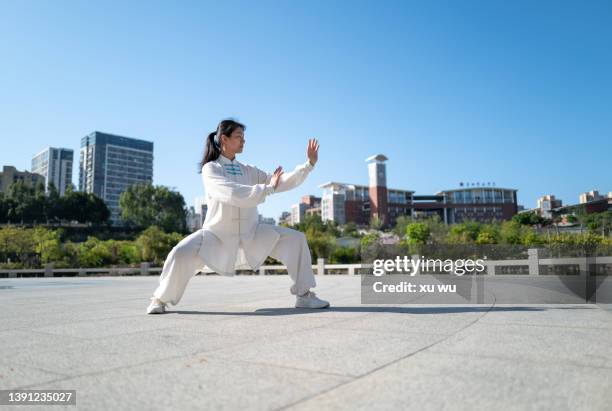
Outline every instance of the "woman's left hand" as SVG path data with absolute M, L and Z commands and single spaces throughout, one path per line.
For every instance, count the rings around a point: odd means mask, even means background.
M 317 140 L 315 139 L 309 139 L 307 149 L 307 156 L 311 164 L 314 166 L 318 160 L 318 153 L 319 145 Z

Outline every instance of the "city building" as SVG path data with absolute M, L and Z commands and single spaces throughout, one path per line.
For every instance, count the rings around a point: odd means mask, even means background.
M 45 189 L 48 193 L 48 186 L 52 182 L 62 197 L 68 188 L 72 185 L 73 153 L 72 149 L 48 147 L 33 157 L 31 165 L 32 172 L 44 176 L 45 180 Z
M 322 198 L 310 195 L 306 195 L 301 198 L 300 203 L 292 205 L 292 208 L 290 221 L 290 225 L 295 225 L 303 221 L 303 220 L 306 215 L 321 214 L 321 199 Z
M 579 199 L 579 204 L 569 205 L 559 207 L 552 210 L 552 214 L 555 216 L 565 216 L 571 214 L 588 214 L 608 211 L 612 211 L 612 192 L 610 192 L 605 196 L 600 195 L 597 190 L 594 190 L 589 192 L 580 194 Z
M 517 189 L 503 188 L 491 186 L 478 186 L 476 187 L 455 189 L 453 190 L 446 190 L 439 192 L 444 198 L 444 221 L 449 224 L 460 223 L 466 221 L 476 221 L 485 223 L 487 222 L 509 220 L 518 213 L 517 196 Z
M 14 183 L 19 181 L 23 182 L 26 186 L 30 187 L 34 187 L 40 182 L 44 183 L 45 181 L 44 176 L 34 173 L 27 171 L 18 171 L 15 167 L 11 166 L 3 166 L 2 172 L 0 172 L 0 192 L 8 193 L 10 186 Z
M 129 186 L 139 183 L 152 183 L 153 177 L 153 142 L 95 131 L 82 138 L 80 151 L 79 188 L 82 192 L 92 193 L 104 200 L 111 213 L 111 224 L 121 226 L 122 222 L 120 215 L 119 197 Z
M 541 217 L 549 219 L 553 218 L 552 211 L 554 208 L 558 208 L 562 206 L 562 200 L 556 199 L 554 195 L 546 195 L 537 199 L 537 207 L 535 210 Z
M 295 225 L 303 221 L 304 215 L 305 217 L 305 212 L 308 206 L 304 203 L 300 202 L 300 203 L 292 205 L 291 211 L 290 224 L 291 225 Z
M 605 197 L 599 194 L 598 190 L 591 190 L 591 191 L 579 194 L 579 202 L 580 204 L 584 204 L 590 202 L 604 199 Z
M 274 218 L 270 217 L 264 217 L 263 215 L 259 214 L 258 215 L 258 219 L 259 223 L 274 225 L 276 224 Z
M 291 225 L 291 217 L 292 213 L 287 211 L 283 211 L 279 217 L 278 222 L 279 225 L 283 224 L 287 225 Z
M 321 206 L 317 206 L 319 207 L 314 207 L 306 209 L 305 214 L 305 216 L 309 216 L 316 215 L 321 216 L 322 211 Z
M 386 178 L 386 163 L 388 159 L 383 153 L 367 158 L 369 181 L 369 186 L 334 182 L 328 182 L 319 186 L 323 191 L 321 202 L 321 216 L 324 221 L 334 221 L 341 225 L 350 222 L 367 226 L 375 218 L 384 226 L 393 225 L 399 216 L 425 217 L 437 215 L 447 224 L 459 223 L 470 220 L 485 222 L 507 220 L 518 212 L 516 189 L 501 188 L 482 183 L 472 183 L 465 186 L 461 183 L 460 188 L 440 191 L 434 195 L 415 195 L 414 191 L 387 187 Z
M 197 214 L 194 206 L 190 206 L 187 208 L 186 219 L 186 226 L 188 231 L 190 232 L 194 232 L 201 228 L 201 225 L 197 224 L 199 223 L 199 215 Z
M 198 227 L 198 229 L 202 227 L 206 217 L 208 207 L 206 201 L 206 196 L 200 196 L 195 198 L 194 202 L 195 206 L 194 207 L 194 211 L 195 215 L 194 216 L 195 220 L 194 222 Z

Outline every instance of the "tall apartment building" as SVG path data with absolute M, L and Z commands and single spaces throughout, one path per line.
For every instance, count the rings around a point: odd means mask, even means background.
M 58 148 L 48 147 L 34 156 L 32 159 L 32 172 L 42 175 L 45 179 L 45 191 L 48 191 L 49 183 L 53 183 L 61 196 L 63 196 L 72 183 L 73 157 L 73 150 L 64 148 Z
M 95 131 L 82 138 L 80 152 L 79 183 L 79 189 L 84 192 L 93 193 L 103 199 L 111 212 L 111 224 L 116 225 L 123 224 L 120 216 L 119 197 L 129 186 L 138 183 L 152 183 L 153 175 L 153 142 Z
M 379 154 L 368 158 L 367 157 L 369 181 L 369 186 L 334 182 L 329 182 L 319 186 L 323 191 L 321 203 L 321 216 L 324 221 L 334 221 L 341 225 L 350 222 L 368 225 L 373 218 L 377 218 L 384 226 L 393 225 L 399 216 L 425 216 L 438 215 L 446 224 L 459 223 L 469 220 L 485 222 L 493 220 L 507 220 L 517 213 L 517 205 L 516 190 L 488 186 L 466 187 L 441 191 L 433 195 L 416 195 L 410 190 L 388 188 L 386 182 L 386 156 Z
M 23 182 L 27 186 L 34 187 L 40 182 L 44 182 L 44 177 L 41 175 L 27 171 L 18 171 L 15 167 L 11 166 L 4 166 L 0 174 L 0 192 L 4 193 L 8 193 L 10 186 L 14 183 L 19 181 Z

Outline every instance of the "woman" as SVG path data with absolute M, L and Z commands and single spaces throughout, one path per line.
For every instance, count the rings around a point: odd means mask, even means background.
M 243 164 L 236 160 L 236 154 L 243 152 L 245 126 L 233 120 L 228 119 L 220 122 L 216 130 L 208 135 L 205 154 L 200 166 L 206 193 L 208 209 L 203 227 L 182 240 L 171 250 L 166 259 L 160 277 L 160 282 L 151 299 L 151 303 L 147 309 L 148 314 L 163 313 L 169 303 L 178 304 L 190 279 L 206 265 L 220 275 L 233 276 L 238 268 L 258 269 L 269 255 L 286 265 L 291 282 L 290 292 L 296 296 L 295 308 L 329 308 L 329 302 L 318 298 L 310 289 L 316 286 L 310 254 L 305 235 L 299 231 L 280 226 L 259 223 L 257 204 L 264 202 L 267 196 L 294 188 L 303 182 L 318 160 L 318 142 L 314 139 L 309 140 L 307 148 L 308 161 L 297 166 L 292 172 L 285 174 L 280 166 L 271 175 L 251 165 Z

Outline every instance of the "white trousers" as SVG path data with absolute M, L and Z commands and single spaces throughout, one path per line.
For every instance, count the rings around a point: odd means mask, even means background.
M 155 291 L 153 296 L 166 303 L 178 304 L 182 297 L 189 281 L 206 263 L 201 257 L 198 252 L 201 246 L 203 235 L 207 235 L 208 231 L 198 230 L 183 239 L 171 250 L 166 259 L 160 276 L 159 285 Z M 286 267 L 292 283 L 290 293 L 294 295 L 301 295 L 317 285 L 312 268 L 311 256 L 304 233 L 296 230 L 281 226 L 272 226 L 280 235 L 279 241 L 270 253 L 270 256 L 282 262 Z

